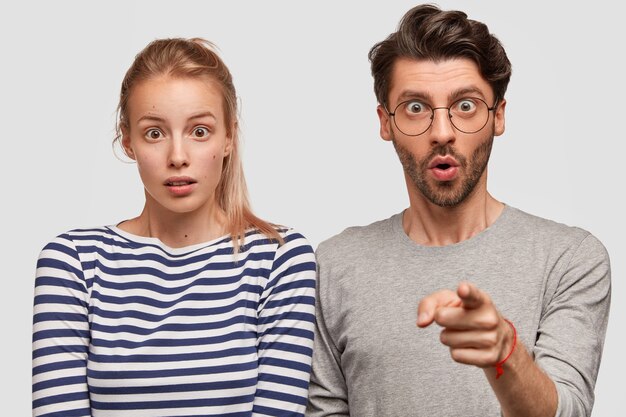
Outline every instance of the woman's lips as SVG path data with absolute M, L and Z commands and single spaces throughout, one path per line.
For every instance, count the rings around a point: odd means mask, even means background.
M 170 193 L 176 196 L 184 196 L 190 194 L 195 188 L 197 183 L 193 178 L 189 177 L 169 177 L 164 183 Z

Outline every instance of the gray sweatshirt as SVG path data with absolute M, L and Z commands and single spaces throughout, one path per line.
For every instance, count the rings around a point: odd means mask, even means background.
M 416 310 L 420 298 L 443 288 L 456 289 L 459 281 L 470 281 L 489 294 L 502 315 L 513 322 L 518 332 L 518 340 L 525 345 L 537 363 L 557 385 L 559 417 L 590 416 L 593 403 L 593 391 L 599 367 L 607 323 L 610 300 L 610 268 L 608 254 L 600 242 L 588 232 L 530 215 L 507 205 L 496 222 L 478 235 L 457 244 L 439 247 L 417 245 L 403 232 L 401 213 L 365 227 L 353 227 L 322 243 L 318 249 L 318 301 L 313 370 L 306 416 L 329 416 L 378 417 L 387 416 L 500 416 L 499 404 L 482 371 L 476 367 L 456 363 L 450 357 L 448 348 L 439 342 L 440 327 L 434 325 L 422 330 L 416 327 Z

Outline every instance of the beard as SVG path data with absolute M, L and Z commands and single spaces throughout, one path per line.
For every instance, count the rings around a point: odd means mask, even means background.
M 490 155 L 494 138 L 493 134 L 478 146 L 468 159 L 455 151 L 453 146 L 447 144 L 435 147 L 425 158 L 418 160 L 407 149 L 403 147 L 393 138 L 393 143 L 402 165 L 405 173 L 410 179 L 413 184 L 427 200 L 440 207 L 456 207 L 470 195 L 486 169 Z M 452 181 L 439 181 L 429 182 L 427 177 L 428 165 L 435 156 L 445 156 L 448 155 L 454 157 L 459 164 L 460 175 Z

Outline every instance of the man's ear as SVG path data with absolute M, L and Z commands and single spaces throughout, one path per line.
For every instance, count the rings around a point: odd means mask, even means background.
M 380 135 L 383 140 L 387 141 L 391 141 L 393 138 L 393 133 L 391 129 L 391 117 L 383 106 L 380 103 L 377 107 L 377 113 L 379 118 L 380 124 Z
M 124 152 L 130 159 L 135 160 L 135 156 L 130 143 L 130 134 L 127 127 L 122 127 L 121 130 L 122 134 L 121 143 Z
M 499 136 L 503 134 L 505 130 L 505 113 L 506 101 L 504 98 L 500 100 L 494 113 L 494 136 Z

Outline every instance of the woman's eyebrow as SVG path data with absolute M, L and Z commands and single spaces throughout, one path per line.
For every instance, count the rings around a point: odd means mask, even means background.
M 137 121 L 138 123 L 144 121 L 161 122 L 165 122 L 166 120 L 165 118 L 152 114 L 148 114 L 140 117 Z M 188 120 L 200 119 L 208 117 L 217 120 L 217 118 L 211 111 L 205 111 L 207 112 L 202 112 L 194 114 L 195 115 L 190 116 Z
M 213 118 L 213 119 L 217 120 L 217 117 L 211 112 L 209 111 L 205 111 L 207 112 L 202 112 L 195 114 L 188 119 L 190 120 L 199 119 L 207 117 Z
M 165 119 L 159 116 L 158 116 L 151 114 L 146 114 L 148 115 L 141 116 L 137 121 L 138 123 L 142 121 L 146 121 L 163 122 L 165 121 Z

